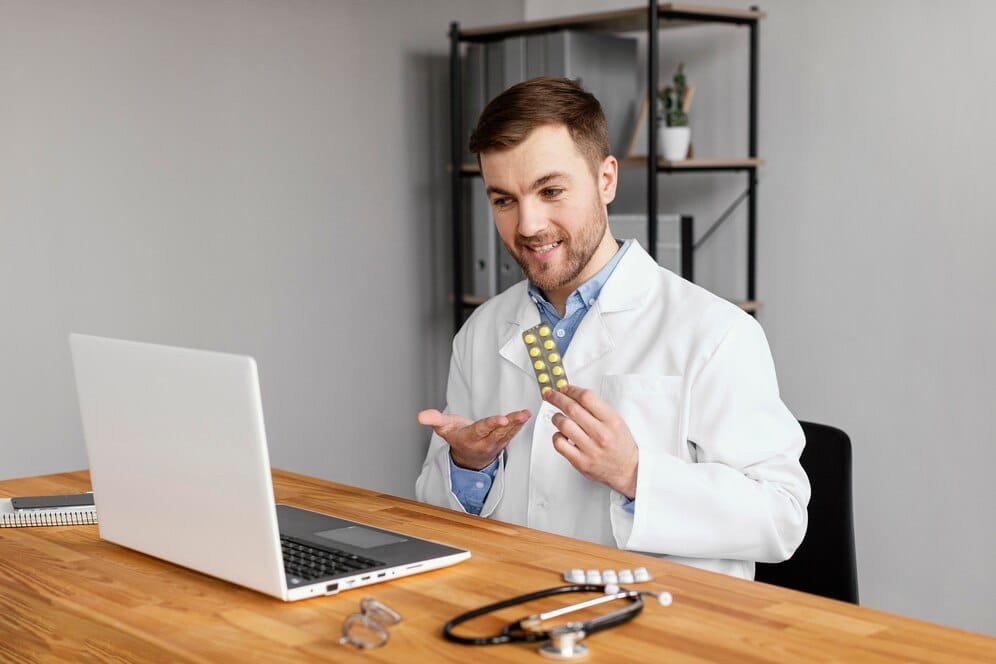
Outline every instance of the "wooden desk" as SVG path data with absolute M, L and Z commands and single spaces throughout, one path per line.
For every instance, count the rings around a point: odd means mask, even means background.
M 639 587 L 671 590 L 675 602 L 669 609 L 651 603 L 635 621 L 587 639 L 591 662 L 662 662 L 929 661 L 933 662 L 996 661 L 996 639 L 756 583 L 744 581 L 507 524 L 463 515 L 401 499 L 277 470 L 274 477 L 277 500 L 472 549 L 472 559 L 449 568 L 326 597 L 289 604 L 99 540 L 96 526 L 0 529 L 0 661 L 225 662 L 229 661 L 542 662 L 533 644 L 475 647 L 450 644 L 439 635 L 443 622 L 465 610 L 528 591 L 560 585 L 560 573 L 567 568 L 649 568 L 655 580 Z M 360 652 L 337 642 L 343 619 L 358 608 L 359 599 L 370 594 L 401 613 L 404 622 L 390 629 L 390 643 L 378 650 Z M 71 493 L 89 489 L 88 474 L 76 472 L 0 482 L 0 496 Z M 477 628 L 484 630 L 527 613 L 518 607 Z

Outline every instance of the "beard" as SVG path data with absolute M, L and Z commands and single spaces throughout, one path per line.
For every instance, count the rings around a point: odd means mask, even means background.
M 572 237 L 561 231 L 549 232 L 530 237 L 517 235 L 514 248 L 504 243 L 509 253 L 521 267 L 526 277 L 538 288 L 545 293 L 566 286 L 576 279 L 588 264 L 596 251 L 604 235 L 607 225 L 607 212 L 596 195 L 593 203 L 588 221 L 579 230 L 576 236 Z M 537 263 L 527 258 L 527 245 L 542 245 L 561 242 L 566 254 L 563 262 L 556 264 L 550 261 Z

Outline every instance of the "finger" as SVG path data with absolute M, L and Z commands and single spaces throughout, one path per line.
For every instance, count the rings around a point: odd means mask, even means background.
M 495 430 L 505 427 L 509 424 L 508 418 L 502 415 L 495 415 L 484 418 L 473 423 L 472 428 L 474 435 L 480 439 L 484 439 L 490 436 Z
M 522 428 L 523 424 L 518 424 L 512 425 L 502 428 L 502 429 L 495 442 L 500 445 L 504 446 L 516 435 L 517 435 Z
M 578 466 L 582 463 L 584 456 L 580 450 L 574 445 L 561 433 L 558 432 L 553 435 L 552 440 L 553 445 L 556 451 L 564 457 L 571 465 L 579 470 Z
M 506 418 L 512 423 L 521 425 L 528 421 L 531 416 L 531 412 L 526 409 L 516 411 L 506 414 Z
M 589 435 L 578 423 L 561 413 L 556 413 L 551 419 L 551 423 L 567 438 L 576 445 L 585 446 L 590 445 L 593 440 Z
M 439 410 L 433 409 L 427 409 L 419 412 L 417 415 L 417 420 L 420 424 L 428 426 L 438 426 L 442 421 L 443 415 Z
M 516 433 L 520 430 L 522 425 L 517 423 L 509 422 L 508 424 L 495 428 L 488 436 L 489 441 L 495 442 L 512 437 Z
M 450 414 L 446 414 L 434 409 L 428 409 L 420 412 L 417 417 L 418 421 L 424 425 L 431 426 L 438 435 L 443 436 L 452 432 L 460 429 L 470 424 L 470 420 L 462 416 Z
M 563 412 L 568 418 L 572 420 L 588 433 L 591 438 L 598 438 L 605 434 L 606 429 L 598 419 L 570 395 L 553 390 L 549 390 L 543 398 Z
M 615 415 L 616 411 L 593 390 L 579 387 L 575 385 L 569 384 L 559 389 L 562 393 L 573 399 L 600 421 L 606 421 Z

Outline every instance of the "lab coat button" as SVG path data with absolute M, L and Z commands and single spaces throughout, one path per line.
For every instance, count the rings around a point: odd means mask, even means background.
M 563 329 L 558 329 L 556 332 L 556 337 L 561 338 L 565 337 L 566 333 L 567 332 Z

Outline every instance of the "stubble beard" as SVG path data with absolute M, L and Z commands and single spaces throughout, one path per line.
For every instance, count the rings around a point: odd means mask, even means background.
M 577 236 L 569 237 L 563 233 L 549 233 L 528 238 L 516 236 L 516 246 L 512 248 L 505 244 L 506 248 L 522 269 L 525 275 L 536 287 L 545 292 L 562 288 L 577 278 L 588 264 L 597 250 L 604 235 L 607 224 L 607 215 L 604 207 L 596 196 L 591 211 L 590 223 L 584 225 Z M 538 265 L 527 260 L 525 244 L 541 245 L 561 241 L 566 251 L 566 259 L 561 265 L 556 266 L 550 262 L 543 262 Z

